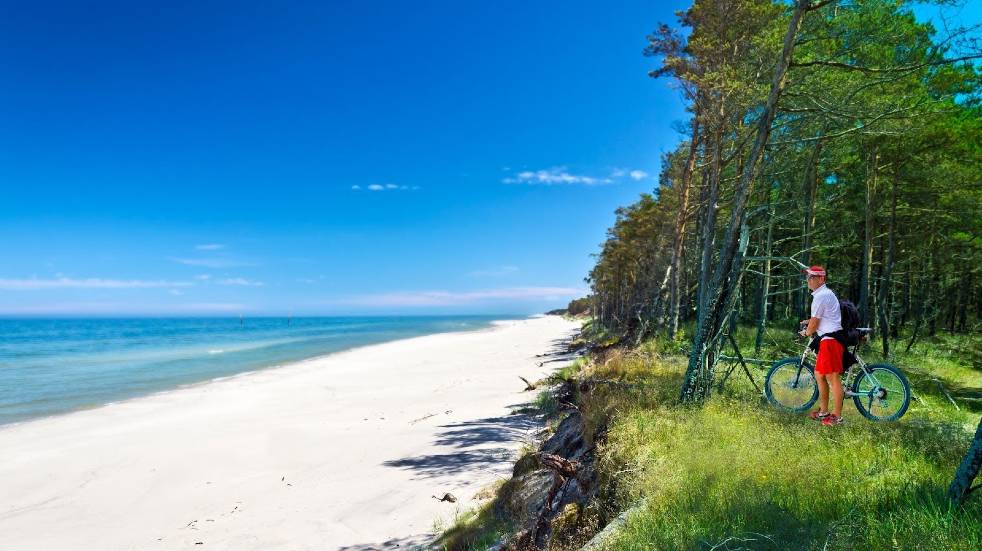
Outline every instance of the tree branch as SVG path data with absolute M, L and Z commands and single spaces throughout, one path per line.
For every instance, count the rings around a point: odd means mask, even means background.
M 824 60 L 817 60 L 802 62 L 792 62 L 790 67 L 800 67 L 823 66 L 842 69 L 860 71 L 866 73 L 881 73 L 902 72 L 915 70 L 931 66 L 943 65 L 982 58 L 982 54 L 977 54 L 973 55 L 968 55 L 950 59 L 944 59 L 920 64 L 897 67 L 881 68 L 859 66 L 841 62 Z

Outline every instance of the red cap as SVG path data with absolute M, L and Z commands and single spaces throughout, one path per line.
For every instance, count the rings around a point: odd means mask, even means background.
M 801 271 L 808 275 L 822 276 L 826 276 L 826 271 L 824 267 L 819 265 L 816 265 Z

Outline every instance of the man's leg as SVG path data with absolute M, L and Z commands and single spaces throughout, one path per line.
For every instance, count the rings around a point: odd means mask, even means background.
M 829 384 L 826 379 L 826 376 L 821 374 L 816 373 L 815 375 L 819 391 L 819 413 L 827 413 L 829 404 Z
M 840 376 L 842 373 L 832 373 L 827 375 L 823 376 L 826 388 L 830 389 L 832 400 L 832 412 L 836 417 L 841 417 L 844 394 Z M 827 408 L 828 393 L 826 393 L 825 403 Z

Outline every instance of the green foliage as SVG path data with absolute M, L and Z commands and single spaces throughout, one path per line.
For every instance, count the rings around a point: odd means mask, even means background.
M 547 417 L 555 415 L 558 411 L 559 405 L 553 393 L 547 389 L 540 392 L 536 397 L 534 401 L 534 406 L 539 412 Z
M 582 297 L 584 298 L 574 299 L 568 304 L 567 311 L 569 315 L 574 316 L 589 315 L 592 301 L 592 297 Z
M 918 23 L 907 3 L 888 0 L 835 2 L 807 14 L 798 37 L 786 88 L 780 98 L 768 145 L 748 206 L 749 256 L 793 257 L 806 264 L 824 264 L 830 269 L 831 285 L 841 297 L 851 298 L 889 344 L 905 334 L 915 341 L 943 330 L 970 335 L 982 324 L 982 213 L 982 75 L 977 64 L 946 62 L 958 56 L 950 40 L 928 24 Z M 646 53 L 662 62 L 651 76 L 674 78 L 689 102 L 699 136 L 665 155 L 657 191 L 620 210 L 590 274 L 596 324 L 617 336 L 650 336 L 670 323 L 674 307 L 669 298 L 672 245 L 677 236 L 684 245 L 678 313 L 683 321 L 695 319 L 704 252 L 712 268 L 729 214 L 736 181 L 744 161 L 787 20 L 787 3 L 758 0 L 697 0 L 679 16 L 679 28 L 662 24 L 650 37 Z M 809 299 L 796 269 L 787 263 L 746 262 L 737 304 L 741 321 L 770 323 L 804 317 Z M 697 164 L 687 188 L 683 183 L 685 160 L 693 146 Z M 674 218 L 687 196 L 693 196 L 682 225 Z M 719 198 L 711 206 L 708 191 L 718 185 Z

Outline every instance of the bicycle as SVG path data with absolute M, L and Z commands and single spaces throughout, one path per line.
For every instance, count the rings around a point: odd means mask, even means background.
M 872 332 L 872 328 L 858 328 L 862 338 L 851 350 L 857 362 L 848 368 L 843 379 L 844 398 L 851 397 L 860 413 L 872 421 L 896 421 L 905 414 L 910 404 L 911 392 L 908 380 L 898 368 L 888 364 L 866 364 L 858 354 L 858 350 Z M 814 354 L 807 344 L 801 356 L 781 359 L 774 363 L 765 377 L 764 389 L 766 398 L 777 407 L 794 412 L 808 411 L 818 399 L 819 392 L 814 372 Z

